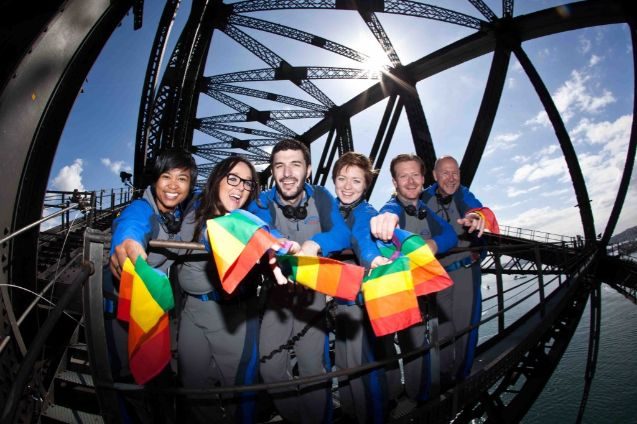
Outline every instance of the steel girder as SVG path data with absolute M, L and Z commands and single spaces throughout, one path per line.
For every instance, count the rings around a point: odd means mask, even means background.
M 41 26 L 36 37 L 24 56 L 6 57 L 8 67 L 12 69 L 12 77 L 3 84 L 0 96 L 0 125 L 3 147 L 3 165 L 0 170 L 3 183 L 0 197 L 3 207 L 0 213 L 0 227 L 5 236 L 38 220 L 41 216 L 48 176 L 66 119 L 89 70 L 106 41 L 131 5 L 129 0 L 114 1 L 98 0 L 89 3 L 79 0 L 68 0 L 47 19 L 36 20 Z M 37 234 L 35 229 L 0 247 L 2 262 L 0 284 L 17 283 L 28 289 L 36 290 Z M 21 360 L 14 337 L 0 359 L 0 404 L 3 404 L 15 372 L 15 362 Z M 3 331 L 11 316 L 21 315 L 26 299 L 17 292 L 0 310 L 0 319 Z M 7 305 L 15 311 L 6 311 Z M 12 334 L 10 329 L 2 334 Z
M 141 96 L 136 137 L 136 152 L 146 152 L 148 148 L 148 140 L 150 127 L 151 113 L 155 100 L 159 71 L 165 50 L 166 45 L 175 17 L 180 1 L 178 0 L 169 0 L 166 3 L 161 16 L 151 50 L 144 81 L 143 90 Z M 134 176 L 142 176 L 147 163 L 147 155 L 135 155 L 134 166 Z

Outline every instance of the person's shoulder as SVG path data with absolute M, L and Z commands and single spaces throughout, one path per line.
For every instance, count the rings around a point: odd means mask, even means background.
M 154 211 L 154 209 L 147 199 L 141 198 L 132 201 L 124 210 L 128 213 L 148 213 L 152 214 Z
M 458 193 L 462 195 L 463 197 L 467 196 L 467 195 L 475 198 L 475 196 L 467 186 L 461 185 L 458 190 Z
M 275 187 L 269 189 L 261 191 L 256 199 L 250 202 L 247 209 L 251 209 L 257 207 L 261 209 L 267 209 L 274 200 L 275 192 Z
M 435 196 L 436 191 L 437 187 L 437 183 L 433 183 L 433 184 L 424 189 L 422 193 L 421 192 L 421 197 L 424 199 L 429 198 Z
M 374 216 L 378 214 L 378 212 L 369 202 L 365 201 L 363 201 L 353 209 L 355 210 L 353 211 L 355 216 L 367 216 L 369 217 Z
M 333 195 L 324 187 L 323 186 L 306 184 L 305 187 L 309 197 L 314 197 L 316 198 L 318 196 L 327 197 L 331 199 L 335 199 Z

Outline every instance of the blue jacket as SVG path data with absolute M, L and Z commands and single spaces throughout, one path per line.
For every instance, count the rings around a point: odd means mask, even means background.
M 481 203 L 466 186 L 460 186 L 460 188 L 452 195 L 453 199 L 457 206 L 460 213 L 464 216 L 468 210 L 482 207 Z M 435 183 L 425 189 L 421 195 L 421 199 L 426 203 L 430 197 L 436 197 L 436 192 L 439 186 L 438 183 Z
M 110 254 L 112 255 L 116 246 L 128 239 L 138 242 L 148 250 L 148 243 L 151 239 L 168 240 L 182 240 L 181 234 L 170 234 L 164 227 L 161 216 L 157 207 L 150 186 L 145 191 L 142 199 L 135 200 L 123 210 L 113 222 Z M 175 258 L 168 260 L 168 256 L 176 254 L 179 250 L 167 249 L 161 249 L 156 252 L 148 251 L 148 264 L 165 272 Z M 191 208 L 179 208 L 174 213 L 188 215 L 195 210 Z M 192 204 L 190 196 L 184 203 Z M 182 221 L 186 220 L 185 216 L 179 216 Z
M 322 255 L 327 256 L 333 253 L 339 252 L 350 247 L 350 232 L 345 222 L 340 214 L 337 202 L 331 194 L 323 187 L 319 186 L 315 186 L 305 183 L 304 188 L 307 196 L 314 199 L 319 215 L 322 232 L 313 235 L 310 239 L 320 245 Z M 261 192 L 258 201 L 251 202 L 248 206 L 248 211 L 256 215 L 272 227 L 277 228 L 276 221 L 276 215 L 277 201 L 281 204 L 275 186 L 267 191 Z
M 370 268 L 371 263 L 376 256 L 380 256 L 380 252 L 376 244 L 372 238 L 370 227 L 370 219 L 379 214 L 368 202 L 363 201 L 353 209 L 346 222 L 351 231 L 351 243 L 354 253 L 358 259 L 360 264 L 366 268 Z
M 427 211 L 426 220 L 431 233 L 431 237 L 436 243 L 438 249 L 437 254 L 441 254 L 445 253 L 450 249 L 456 246 L 458 242 L 457 236 L 452 226 L 426 206 L 422 200 L 418 200 L 418 209 L 423 208 Z M 380 209 L 380 213 L 389 212 L 399 216 L 399 226 L 405 229 L 405 213 L 404 209 L 395 196 L 392 196 L 388 202 Z

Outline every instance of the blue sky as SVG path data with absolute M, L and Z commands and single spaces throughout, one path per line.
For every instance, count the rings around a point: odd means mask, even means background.
M 613 204 L 623 169 L 632 120 L 633 84 L 632 46 L 627 25 L 612 25 L 569 32 L 526 42 L 522 46 L 542 77 L 560 111 L 575 147 L 585 177 L 598 233 L 604 229 Z M 512 57 L 501 102 L 486 150 L 471 188 L 480 200 L 495 211 L 501 223 L 555 233 L 573 235 L 583 233 L 570 177 L 553 129 L 549 125 L 536 94 L 517 61 Z M 145 2 L 144 27 L 135 33 L 132 29 L 132 15 L 125 18 L 100 55 L 78 96 L 65 128 L 49 179 L 50 189 L 95 189 L 122 187 L 118 172 L 132 168 L 139 101 L 150 46 L 161 11 L 158 2 Z M 488 54 L 420 82 L 417 86 L 429 124 L 437 155 L 450 154 L 461 158 L 470 135 L 483 93 L 492 57 Z M 382 52 L 357 12 L 313 11 L 254 12 L 248 15 L 311 32 L 382 59 Z M 386 14 L 377 14 L 404 65 L 472 33 L 472 29 L 414 17 Z M 360 68 L 361 64 L 314 47 L 274 35 L 246 28 L 245 32 L 259 40 L 294 66 L 336 66 Z M 215 31 L 206 67 L 205 76 L 247 69 L 267 68 L 266 64 L 222 33 Z M 371 201 L 379 208 L 393 191 L 387 166 L 395 154 L 414 151 L 406 118 L 402 116 Z M 386 100 L 351 118 L 355 150 L 369 153 Z M 315 84 L 337 104 L 345 102 L 376 81 L 364 80 L 314 80 Z M 636 224 L 637 192 L 634 175 L 616 232 Z M 315 101 L 289 82 L 277 81 L 268 83 L 251 83 L 246 86 Z M 230 113 L 234 111 L 203 94 L 197 117 Z M 515 3 L 515 16 L 561 4 L 555 1 L 525 1 Z M 261 110 L 297 109 L 272 102 L 237 96 L 239 100 Z M 478 13 L 468 2 L 428 1 L 478 18 Z M 183 1 L 167 51 L 168 56 L 188 14 L 189 1 Z M 311 127 L 316 119 L 283 122 L 300 134 Z M 214 139 L 196 130 L 194 144 L 212 143 Z M 313 156 L 318 161 L 325 137 L 312 145 Z M 501 15 L 501 2 L 487 1 L 497 15 Z

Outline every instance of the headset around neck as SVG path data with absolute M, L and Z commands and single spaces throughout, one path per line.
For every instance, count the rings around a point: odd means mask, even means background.
M 168 234 L 175 234 L 179 232 L 181 228 L 182 221 L 181 217 L 182 215 L 180 206 L 178 206 L 174 211 L 164 212 L 159 213 L 161 223 L 164 228 Z
M 309 201 L 309 196 L 304 186 L 304 202 L 298 206 L 286 205 L 281 205 L 277 199 L 275 194 L 275 202 L 278 207 L 282 212 L 285 218 L 290 219 L 297 220 L 304 220 L 307 216 L 307 208 Z
M 361 197 L 355 201 L 349 204 L 343 204 L 341 203 L 339 207 L 339 211 L 343 218 L 346 219 L 348 218 L 354 208 L 355 209 L 359 204 L 363 203 L 364 197 L 362 194 Z
M 418 200 L 418 207 L 411 204 L 407 205 L 403 204 L 401 200 L 396 196 L 397 202 L 402 206 L 404 210 L 407 215 L 416 217 L 420 220 L 425 219 L 427 215 L 427 210 L 425 206 L 421 204 L 420 200 Z

